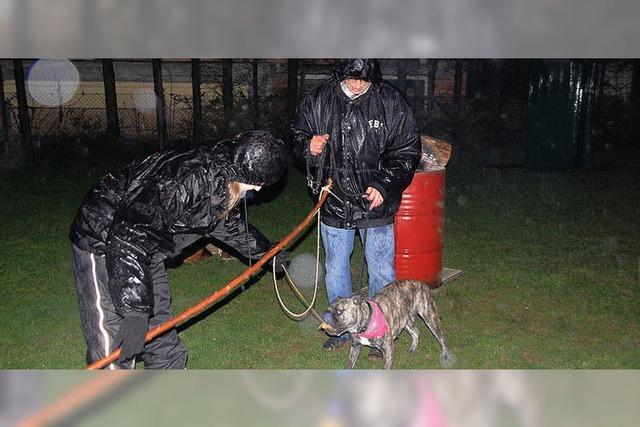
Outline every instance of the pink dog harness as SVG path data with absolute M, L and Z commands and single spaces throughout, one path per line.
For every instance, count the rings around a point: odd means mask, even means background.
M 417 381 L 416 384 L 419 394 L 419 400 L 416 406 L 412 422 L 408 425 L 411 427 L 447 427 L 447 423 L 443 408 L 433 392 L 424 381 Z
M 377 303 L 373 301 L 367 301 L 370 305 L 373 311 L 371 318 L 369 322 L 365 331 L 361 333 L 354 334 L 355 337 L 360 338 L 371 339 L 380 338 L 388 331 L 389 327 L 387 322 Z

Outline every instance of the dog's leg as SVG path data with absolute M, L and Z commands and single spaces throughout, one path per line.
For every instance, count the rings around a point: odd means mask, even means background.
M 415 323 L 415 319 L 410 319 L 407 323 L 404 328 L 411 337 L 412 341 L 409 350 L 410 354 L 416 351 L 419 340 L 419 330 L 416 326 Z
M 349 352 L 348 363 L 348 369 L 353 369 L 360 354 L 362 349 L 362 344 L 356 343 L 357 342 L 352 342 Z
M 383 344 L 381 349 L 383 353 L 384 363 L 384 369 L 388 370 L 392 368 L 394 360 L 395 348 L 395 343 L 393 340 L 393 338 L 385 337 L 385 341 Z
M 453 356 L 449 351 L 447 343 L 445 338 L 435 302 L 430 298 L 428 302 L 425 306 L 428 308 L 419 312 L 420 317 L 423 319 L 430 330 L 441 346 L 442 351 L 440 359 L 441 363 L 444 367 L 450 367 L 453 363 Z

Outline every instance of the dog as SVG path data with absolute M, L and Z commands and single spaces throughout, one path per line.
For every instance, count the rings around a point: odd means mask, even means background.
M 454 361 L 446 342 L 435 302 L 427 284 L 414 280 L 404 280 L 390 283 L 379 291 L 370 301 L 361 295 L 336 299 L 322 316 L 324 323 L 319 327 L 330 335 L 338 336 L 349 332 L 351 336 L 351 345 L 349 353 L 348 368 L 353 369 L 361 351 L 363 345 L 380 349 L 383 355 L 385 369 L 391 369 L 394 361 L 395 340 L 403 329 L 408 332 L 412 340 L 409 350 L 412 354 L 416 350 L 419 339 L 419 330 L 415 323 L 416 315 L 421 317 L 440 344 L 442 350 L 440 359 L 443 366 L 450 367 Z

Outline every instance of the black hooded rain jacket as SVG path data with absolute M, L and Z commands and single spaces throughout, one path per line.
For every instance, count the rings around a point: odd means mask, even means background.
M 106 257 L 110 292 L 118 313 L 123 316 L 148 316 L 153 307 L 153 293 L 149 269 L 152 257 L 157 253 L 169 257 L 177 255 L 186 247 L 204 237 L 213 237 L 227 244 L 244 256 L 259 259 L 273 246 L 256 228 L 250 226 L 247 235 L 242 210 L 237 206 L 231 210 L 226 219 L 221 217 L 228 204 L 228 183 L 234 181 L 257 185 L 273 184 L 284 172 L 282 143 L 265 132 L 253 131 L 241 134 L 234 139 L 200 146 L 186 151 L 172 151 L 154 154 L 105 177 L 86 196 L 70 229 L 70 239 L 80 249 Z
M 421 150 L 418 130 L 413 113 L 402 95 L 390 84 L 381 80 L 381 73 L 376 60 L 344 60 L 337 65 L 332 78 L 321 84 L 305 97 L 299 106 L 292 124 L 294 151 L 299 159 L 307 163 L 314 178 L 323 184 L 330 176 L 334 182 L 333 192 L 342 200 L 331 196 L 322 208 L 322 222 L 330 226 L 346 229 L 376 227 L 392 223 L 399 206 L 403 190 L 409 185 L 419 161 Z M 371 85 L 366 93 L 352 100 L 341 89 L 340 83 L 346 76 L 370 81 Z M 329 141 L 321 155 L 314 156 L 309 153 L 309 143 L 312 135 L 330 134 Z M 369 185 L 378 190 L 384 198 L 384 203 L 368 212 L 368 200 L 361 196 Z

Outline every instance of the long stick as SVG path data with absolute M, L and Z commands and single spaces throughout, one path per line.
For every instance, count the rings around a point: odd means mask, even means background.
M 103 397 L 120 386 L 127 384 L 128 380 L 138 377 L 140 379 L 141 372 L 123 371 L 117 372 L 99 373 L 97 377 L 92 377 L 92 379 L 82 384 L 37 412 L 28 416 L 15 425 L 18 427 L 39 427 L 51 425 L 62 422 L 68 417 L 76 413 L 81 409 L 90 405 L 100 398 Z
M 306 229 L 326 200 L 329 195 L 329 191 L 325 191 L 318 202 L 313 209 L 296 228 L 281 241 L 270 250 L 258 261 L 226 285 L 198 303 L 192 306 L 173 318 L 155 328 L 148 331 L 145 341 L 147 343 L 171 329 L 172 329 L 204 311 L 228 295 L 235 289 L 244 283 L 264 265 Z M 118 348 L 109 355 L 87 366 L 88 370 L 100 369 L 114 362 L 119 358 L 121 350 Z M 330 179 L 327 186 L 330 187 L 332 183 Z

